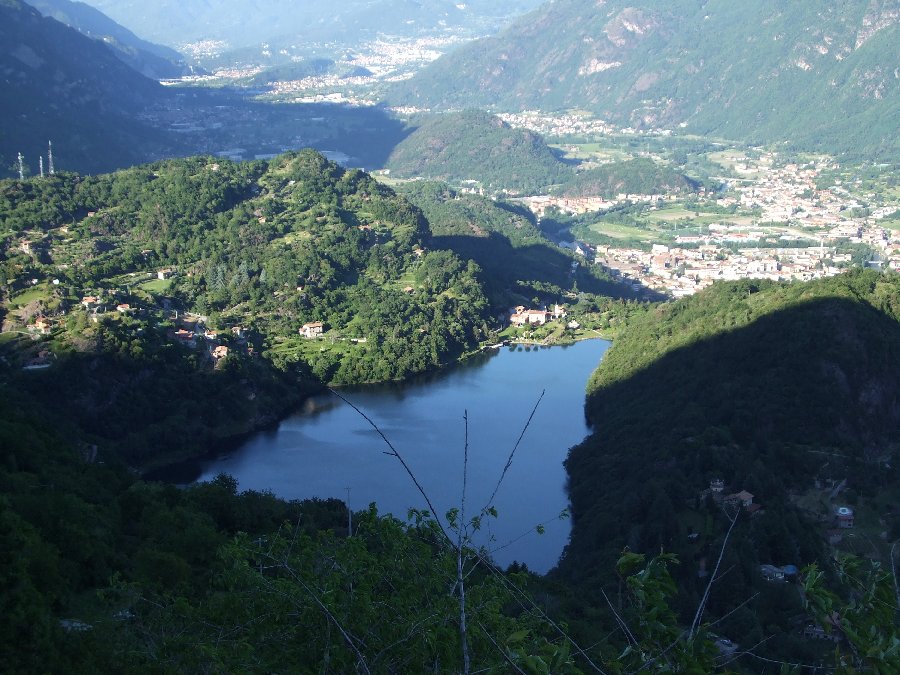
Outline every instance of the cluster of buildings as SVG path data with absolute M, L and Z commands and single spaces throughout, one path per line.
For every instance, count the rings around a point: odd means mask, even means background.
M 207 317 L 188 313 L 176 319 L 177 327 L 169 331 L 169 338 L 193 350 L 202 346 L 216 364 L 226 358 L 235 346 L 242 348 L 250 355 L 254 353 L 253 346 L 248 341 L 248 334 L 246 329 L 240 326 L 235 326 L 230 329 L 232 343 L 232 348 L 225 344 L 219 332 L 206 327 Z
M 536 111 L 524 111 L 519 113 L 499 113 L 497 116 L 512 127 L 525 129 L 548 136 L 587 135 L 606 135 L 621 132 L 618 128 L 604 121 L 590 116 L 566 114 L 552 115 Z
M 615 198 L 609 199 L 597 196 L 570 197 L 549 195 L 542 195 L 522 197 L 512 200 L 523 204 L 539 218 L 543 217 L 549 209 L 553 208 L 563 213 L 574 215 L 606 210 L 621 204 L 648 202 L 656 203 L 663 202 L 674 202 L 679 198 L 675 195 L 665 195 L 657 194 L 651 195 L 620 193 Z
M 729 179 L 727 195 L 715 200 L 716 206 L 741 213 L 733 218 L 725 213 L 720 221 L 670 238 L 666 244 L 652 244 L 651 249 L 626 245 L 590 246 L 579 242 L 576 252 L 604 267 L 638 291 L 651 291 L 674 297 L 690 295 L 718 280 L 761 278 L 776 280 L 807 280 L 836 275 L 851 264 L 852 257 L 845 244 L 864 245 L 873 253 L 872 266 L 900 270 L 900 235 L 880 225 L 880 221 L 897 213 L 898 204 L 863 204 L 839 181 L 828 189 L 818 190 L 815 183 L 821 169 L 831 168 L 825 163 L 800 166 L 793 163 L 773 169 L 774 156 L 765 154 L 757 163 L 737 162 L 734 171 L 754 178 Z M 569 198 L 541 196 L 521 200 L 535 213 L 542 216 L 550 206 L 574 214 L 606 209 L 620 203 L 647 203 L 652 212 L 663 202 L 677 199 L 671 195 L 618 195 L 614 201 L 597 197 Z
M 545 309 L 530 309 L 520 305 L 516 307 L 510 317 L 510 324 L 517 327 L 524 326 L 540 326 L 544 325 L 552 320 L 558 320 L 567 316 L 566 310 L 561 306 L 557 304 L 552 311 Z
M 721 280 L 734 280 L 746 278 L 761 278 L 779 281 L 790 280 L 810 280 L 839 274 L 852 257 L 848 254 L 836 254 L 828 247 L 739 249 L 737 253 L 721 244 L 706 244 L 693 248 L 671 247 L 655 244 L 650 251 L 632 248 L 596 247 L 594 260 L 637 291 L 653 291 L 676 298 L 690 295 Z

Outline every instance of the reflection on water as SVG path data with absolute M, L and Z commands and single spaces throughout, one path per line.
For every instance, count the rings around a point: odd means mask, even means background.
M 542 391 L 546 391 L 494 502 L 500 516 L 486 525 L 478 542 L 490 548 L 499 564 L 524 560 L 533 571 L 544 572 L 555 564 L 568 538 L 569 522 L 555 518 L 568 506 L 563 463 L 569 448 L 587 435 L 583 411 L 585 384 L 609 343 L 596 340 L 551 349 L 523 348 L 486 353 L 452 370 L 417 378 L 411 381 L 345 389 L 340 393 L 368 415 L 402 455 L 441 513 L 459 504 L 462 485 L 462 458 L 467 436 L 463 415 L 468 415 L 469 479 L 467 487 L 467 512 L 486 504 L 530 413 Z M 408 508 L 425 508 L 424 501 L 396 458 L 389 456 L 383 440 L 357 412 L 332 395 L 313 397 L 274 431 L 256 434 L 232 452 L 199 465 L 199 480 L 207 480 L 224 471 L 238 479 L 241 489 L 270 490 L 283 498 L 334 497 L 347 500 L 356 511 L 374 502 L 380 511 L 405 518 Z M 546 522 L 544 535 L 533 534 L 508 543 Z

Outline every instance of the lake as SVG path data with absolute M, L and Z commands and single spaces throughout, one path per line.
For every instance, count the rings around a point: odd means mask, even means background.
M 583 411 L 586 381 L 610 344 L 603 340 L 588 340 L 568 346 L 547 348 L 515 346 L 487 352 L 445 372 L 407 382 L 342 389 L 340 393 L 372 419 L 406 461 L 441 516 L 461 501 L 465 431 L 464 414 L 468 413 L 468 472 L 466 510 L 470 516 L 486 505 L 542 391 L 544 395 L 493 501 L 499 517 L 487 519 L 476 541 L 490 549 L 496 562 L 504 566 L 515 560 L 526 563 L 532 570 L 543 574 L 555 565 L 569 537 L 569 522 L 558 517 L 568 506 L 563 463 L 569 449 L 588 434 Z M 268 490 L 285 499 L 336 497 L 348 501 L 353 510 L 363 510 L 373 501 L 380 511 L 405 519 L 409 508 L 427 509 L 424 499 L 382 439 L 356 411 L 332 395 L 310 399 L 302 410 L 284 420 L 275 431 L 258 433 L 231 453 L 203 463 L 199 480 L 210 480 L 223 471 L 237 478 L 241 489 Z M 539 535 L 534 528 L 543 523 L 544 533 Z

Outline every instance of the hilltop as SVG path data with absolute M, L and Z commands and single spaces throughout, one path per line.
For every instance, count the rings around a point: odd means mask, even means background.
M 497 117 L 474 109 L 461 112 L 431 116 L 409 122 L 412 132 L 394 148 L 386 163 L 392 174 L 402 177 L 426 177 L 439 180 L 476 181 L 489 190 L 501 190 L 534 192 L 563 181 L 571 176 L 571 168 L 562 163 L 539 135 L 529 131 L 514 129 Z
M 74 436 L 94 436 L 93 442 L 117 448 L 135 464 L 154 464 L 163 456 L 196 454 L 217 439 L 270 423 L 322 383 L 357 383 L 398 379 L 448 363 L 486 338 L 490 314 L 477 267 L 446 251 L 429 250 L 427 223 L 418 209 L 359 170 L 346 171 L 309 150 L 243 165 L 205 157 L 167 161 L 94 177 L 67 174 L 23 181 L 0 181 L 0 218 L 6 225 L 3 266 L 6 357 L 24 392 L 55 411 L 61 427 L 75 426 Z M 64 402 L 50 407 L 48 396 Z
M 900 534 L 900 522 L 892 507 L 898 496 L 897 464 L 900 387 L 900 278 L 871 271 L 857 271 L 811 283 L 721 282 L 691 298 L 653 307 L 631 320 L 589 382 L 586 414 L 595 431 L 567 459 L 573 520 L 571 540 L 559 570 L 565 578 L 595 592 L 610 578 L 601 572 L 624 546 L 636 552 L 674 551 L 682 563 L 678 576 L 683 612 L 695 609 L 728 527 L 727 516 L 709 488 L 712 480 L 723 480 L 726 494 L 747 491 L 754 507 L 741 509 L 723 564 L 732 570 L 710 599 L 710 618 L 725 615 L 740 601 L 759 591 L 760 598 L 722 622 L 720 630 L 744 643 L 774 631 L 773 649 L 796 653 L 801 649 L 787 616 L 800 610 L 796 594 L 781 595 L 759 575 L 760 564 L 802 566 L 825 556 L 827 528 L 833 528 L 835 505 L 852 504 L 857 511 L 857 537 L 894 541 Z M 844 550 L 854 551 L 864 540 L 845 536 Z M 880 554 L 866 543 L 865 555 Z
M 408 124 L 410 132 L 393 150 L 385 163 L 392 175 L 402 178 L 425 178 L 478 188 L 487 193 L 537 194 L 558 193 L 568 196 L 614 196 L 619 193 L 659 194 L 665 191 L 688 192 L 695 190 L 698 185 L 669 165 L 646 158 L 619 161 L 593 168 L 583 169 L 561 159 L 558 152 L 549 146 L 541 135 L 528 130 L 513 128 L 498 117 L 478 110 L 466 110 L 461 112 L 415 117 Z
M 582 108 L 621 125 L 640 128 L 683 127 L 688 132 L 759 143 L 783 141 L 794 147 L 896 158 L 900 152 L 896 133 L 900 112 L 900 80 L 897 76 L 900 12 L 898 0 L 854 0 L 835 6 L 812 2 L 699 3 L 695 2 L 559 0 L 519 19 L 498 36 L 477 41 L 439 59 L 408 82 L 398 84 L 388 97 L 390 101 L 436 109 L 485 106 L 506 110 L 541 109 L 547 111 Z

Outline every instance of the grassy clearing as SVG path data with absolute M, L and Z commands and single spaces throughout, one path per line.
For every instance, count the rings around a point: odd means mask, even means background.
M 344 355 L 357 345 L 346 338 L 337 338 L 333 341 L 328 337 L 313 339 L 308 339 L 301 336 L 292 336 L 288 337 L 280 336 L 275 338 L 270 350 L 276 354 L 306 359 L 308 357 L 324 352 L 331 352 Z
M 710 153 L 707 156 L 710 161 L 719 165 L 728 170 L 733 170 L 737 164 L 746 162 L 746 156 L 741 150 L 733 149 L 729 149 L 721 151 Z
M 10 299 L 8 304 L 11 309 L 19 308 L 31 302 L 38 301 L 45 301 L 49 299 L 50 293 L 48 289 L 44 286 L 36 286 Z
M 163 279 L 154 279 L 140 284 L 139 288 L 147 292 L 157 294 L 165 293 L 171 285 L 171 279 L 161 280 Z
M 653 236 L 655 232 L 633 226 L 618 223 L 598 222 L 590 225 L 589 230 L 597 234 L 617 239 L 639 239 L 637 240 L 647 239 Z
M 622 149 L 608 146 L 597 142 L 588 143 L 574 144 L 570 143 L 558 144 L 549 144 L 551 148 L 557 150 L 562 154 L 564 158 L 569 160 L 602 162 L 623 161 L 628 159 L 632 156 Z

